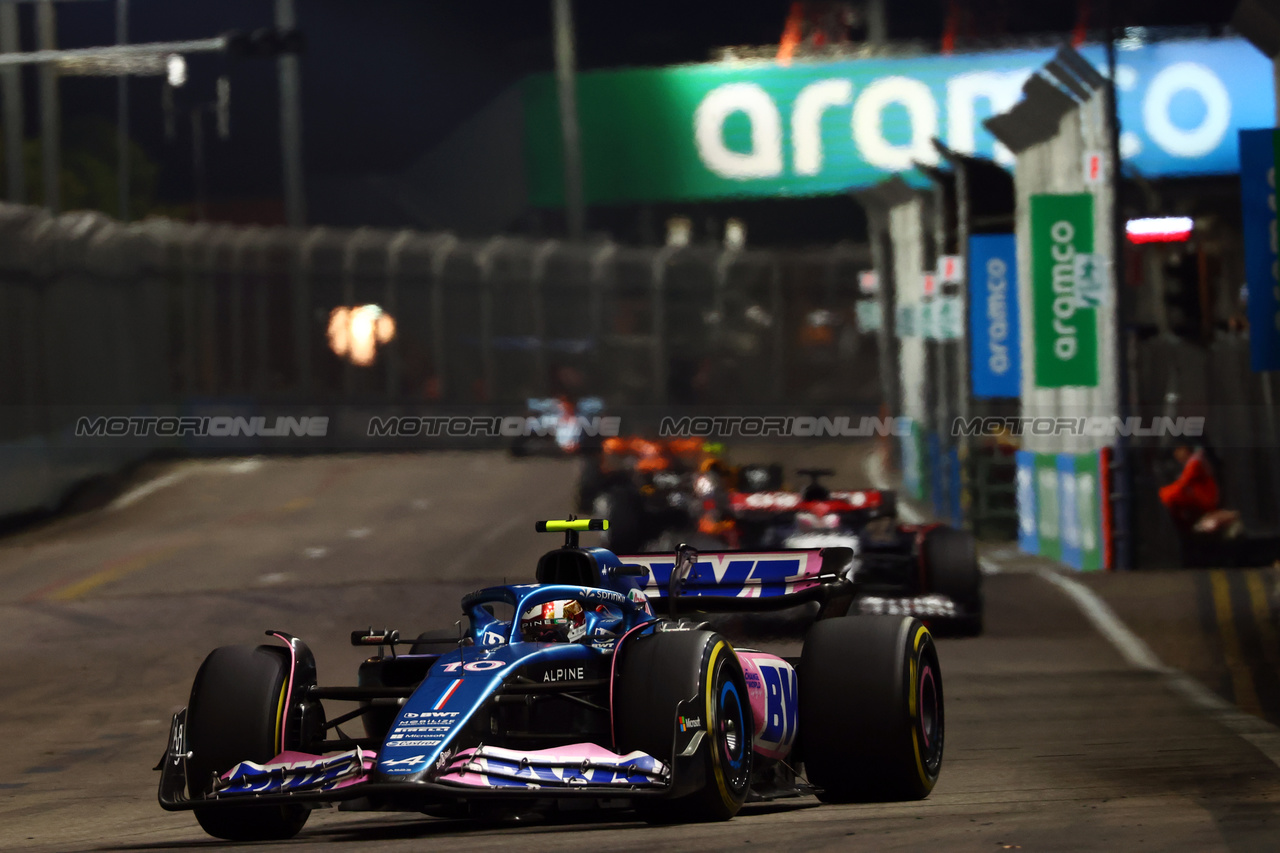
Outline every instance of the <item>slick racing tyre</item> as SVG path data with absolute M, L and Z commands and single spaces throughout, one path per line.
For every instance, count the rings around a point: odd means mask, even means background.
M 742 667 L 728 642 L 718 634 L 705 631 L 676 631 L 642 636 L 627 643 L 617 664 L 613 694 L 616 745 L 620 754 L 639 749 L 671 765 L 677 743 L 697 743 L 691 758 L 677 757 L 672 782 L 675 799 L 638 800 L 637 809 L 648 822 L 661 823 L 725 820 L 737 813 L 747 796 L 751 780 L 754 726 Z M 688 737 L 689 728 L 696 728 L 692 740 Z M 697 787 L 685 791 L 692 779 Z
M 923 556 L 929 591 L 950 598 L 966 614 L 949 626 L 958 634 L 973 636 L 981 635 L 983 624 L 983 603 L 981 586 L 982 578 L 977 558 L 974 538 L 969 532 L 941 526 L 929 532 L 923 541 Z
M 608 530 L 601 535 L 601 545 L 617 554 L 631 554 L 641 551 L 645 542 L 643 509 L 640 497 L 632 488 L 624 485 L 615 485 L 595 497 L 592 506 L 592 516 L 609 520 Z
M 229 646 L 216 649 L 205 659 L 195 678 L 188 707 L 188 783 L 193 799 L 211 791 L 214 777 L 242 761 L 266 762 L 295 744 L 281 744 L 281 731 L 290 664 L 287 649 L 268 646 Z M 278 840 L 294 837 L 306 823 L 310 809 L 300 805 L 274 806 L 236 806 L 194 807 L 197 822 L 212 836 L 233 841 Z
M 942 680 L 934 641 L 925 626 L 915 618 L 883 615 L 857 615 L 816 622 L 805 639 L 798 675 L 799 703 L 799 735 L 808 780 L 820 790 L 819 799 L 828 802 L 915 800 L 927 796 L 938 778 L 943 753 L 944 721 Z

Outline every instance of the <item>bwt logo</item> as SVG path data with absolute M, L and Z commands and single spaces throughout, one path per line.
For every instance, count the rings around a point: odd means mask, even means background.
M 112 417 L 81 417 L 76 421 L 75 437 L 143 437 L 147 436 L 168 437 L 323 437 L 327 435 L 329 418 L 325 416 L 317 417 L 276 417 L 272 426 L 268 426 L 266 416 L 238 417 L 223 416 L 207 417 L 116 416 Z

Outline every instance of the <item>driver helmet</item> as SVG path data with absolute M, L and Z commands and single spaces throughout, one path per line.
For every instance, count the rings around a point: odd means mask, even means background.
M 580 603 L 575 600 L 556 600 L 537 605 L 529 609 L 522 615 L 520 625 L 522 638 L 528 642 L 562 642 L 574 639 L 573 633 L 576 628 L 580 632 L 584 629 L 585 613 Z

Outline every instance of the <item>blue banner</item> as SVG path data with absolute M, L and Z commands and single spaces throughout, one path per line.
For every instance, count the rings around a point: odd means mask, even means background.
M 1250 329 L 1251 366 L 1254 371 L 1280 370 L 1280 280 L 1277 276 L 1276 149 L 1276 131 L 1270 129 L 1242 130 L 1239 135 L 1241 191 L 1245 248 L 1245 271 L 1247 286 L 1247 313 Z
M 970 354 L 972 390 L 974 398 L 1020 397 L 1021 380 L 1019 317 L 1017 295 L 1016 241 L 1013 234 L 986 234 L 972 236 L 969 241 L 968 269 L 969 273 L 969 304 Z
M 1032 554 L 1039 554 L 1038 521 L 1038 513 L 1036 493 L 1036 458 L 1034 452 L 1019 450 L 1016 454 L 1016 495 L 1019 524 L 1018 542 L 1021 552 Z
M 1056 463 L 1058 474 L 1058 498 L 1060 541 L 1060 560 L 1078 570 L 1083 567 L 1081 527 L 1077 494 L 1077 485 L 1075 457 L 1067 452 L 1057 456 Z

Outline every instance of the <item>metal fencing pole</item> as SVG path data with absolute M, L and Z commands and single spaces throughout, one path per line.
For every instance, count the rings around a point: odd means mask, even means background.
M 351 311 L 356 307 L 356 292 L 355 281 L 357 260 L 359 245 L 371 231 L 366 227 L 360 227 L 351 232 L 343 244 L 342 269 L 342 287 L 341 304 Z M 344 398 L 349 399 L 355 390 L 355 366 L 350 359 L 343 360 L 342 381 Z
M 61 146 L 60 107 L 58 95 L 58 72 L 55 64 L 46 62 L 39 66 L 40 115 L 41 121 L 43 201 L 45 207 L 57 214 L 61 209 L 60 177 L 61 167 Z M 40 50 L 56 50 L 56 16 L 52 0 L 40 0 L 36 10 L 37 33 Z
M 0 87 L 3 93 L 3 125 L 7 180 L 6 191 L 9 202 L 21 204 L 26 202 L 26 187 L 23 151 L 24 110 L 21 66 L 7 66 L 0 70 Z M 17 3 L 0 3 L 0 53 L 15 53 L 21 51 Z
M 535 374 L 533 387 L 541 388 L 548 382 L 546 346 L 546 314 L 545 295 L 543 288 L 548 260 L 560 244 L 555 240 L 547 240 L 538 246 L 534 251 L 531 262 L 531 271 L 529 280 L 534 329 L 537 340 L 534 363 Z
M 269 232 L 262 228 L 250 227 L 250 231 L 254 234 L 258 253 L 256 268 L 257 272 L 257 282 L 254 288 L 254 310 L 256 363 L 254 373 L 254 390 L 258 393 L 264 393 L 270 388 L 270 376 L 271 360 L 269 343 L 270 339 L 269 320 L 269 282 L 271 282 L 269 253 L 270 245 Z
M 783 402 L 786 397 L 786 353 L 785 302 L 783 292 L 783 261 L 776 253 L 771 267 L 770 288 L 774 356 L 771 395 L 774 402 Z
M 196 304 L 196 263 L 195 258 L 197 238 L 201 229 L 186 227 L 182 235 L 181 252 L 182 282 L 183 346 L 182 356 L 183 374 L 183 393 L 189 397 L 196 392 L 196 368 L 197 358 L 196 337 L 197 333 Z
M 585 223 L 581 158 L 580 131 L 577 106 L 575 73 L 576 59 L 571 0 L 552 0 L 557 87 L 562 136 L 566 220 L 569 239 L 576 242 L 583 238 Z
M 313 385 L 310 330 L 313 306 L 311 296 L 312 253 L 315 245 L 327 231 L 322 226 L 308 230 L 300 241 L 294 258 L 295 270 L 293 277 L 294 327 L 294 344 L 298 387 L 304 393 L 310 392 Z
M 128 84 L 128 75 L 122 73 L 117 76 L 117 171 L 118 193 L 118 219 L 126 223 L 131 218 L 130 203 L 131 166 L 130 159 Z M 128 0 L 116 0 L 116 40 L 118 45 L 128 44 Z
M 387 245 L 387 273 L 384 292 L 384 308 L 399 326 L 401 320 L 398 309 L 400 280 L 402 273 L 402 253 L 416 232 L 406 229 L 396 233 Z M 403 357 L 399 344 L 400 334 L 399 333 L 389 342 L 386 358 L 386 393 L 389 401 L 399 397 L 399 391 Z
M 667 372 L 665 338 L 666 333 L 665 312 L 665 287 L 666 271 L 670 258 L 682 247 L 674 246 L 664 246 L 655 253 L 652 261 L 650 285 L 651 289 L 651 319 L 650 360 L 652 389 L 650 398 L 656 403 L 664 403 L 667 399 Z
M 219 368 L 220 359 L 218 351 L 220 338 L 217 321 L 218 309 L 218 252 L 230 229 L 224 226 L 209 229 L 205 242 L 203 277 L 204 281 L 203 294 L 204 314 L 203 318 L 202 363 L 202 372 L 205 382 L 204 394 L 216 394 L 219 390 L 219 384 L 222 380 Z
M 291 227 L 303 227 L 306 221 L 306 210 L 302 156 L 302 118 L 299 57 L 295 54 L 286 52 L 277 58 L 280 106 L 280 125 L 286 220 Z M 282 31 L 296 28 L 295 0 L 275 0 L 275 26 Z
M 593 330 L 597 346 L 603 348 L 608 336 L 601 331 L 604 327 L 604 297 L 606 288 L 611 288 L 615 280 L 611 273 L 614 268 L 613 261 L 616 255 L 617 247 L 614 243 L 606 243 L 594 252 L 590 261 L 588 312 L 589 328 Z M 601 366 L 606 365 L 602 357 L 598 362 Z
M 1116 78 L 1116 49 L 1114 28 L 1108 26 L 1106 50 L 1108 70 L 1107 82 L 1103 88 L 1103 118 L 1107 133 L 1108 185 L 1111 219 L 1106 224 L 1111 236 L 1111 273 L 1116 303 L 1111 313 L 1111 328 L 1104 330 L 1112 339 L 1112 381 L 1115 389 L 1114 410 L 1123 420 L 1130 413 L 1131 394 L 1124 356 L 1131 333 L 1127 327 L 1132 313 L 1128 303 L 1132 298 L 1122 280 L 1123 253 L 1125 244 L 1124 215 L 1121 205 L 1122 182 L 1120 144 L 1121 133 Z M 1124 570 L 1136 568 L 1134 501 L 1134 476 L 1131 445 L 1127 436 L 1122 434 L 1115 439 L 1113 479 L 1116 485 L 1114 550 L 1117 568 Z M 1110 18 L 1111 9 L 1108 3 L 1106 15 Z
M 492 329 L 493 325 L 493 257 L 508 239 L 500 236 L 491 238 L 477 253 L 476 259 L 480 272 L 480 337 L 482 377 L 485 401 L 490 401 L 496 398 L 495 380 L 496 376 Z
M 444 400 L 451 389 L 451 385 L 447 380 L 447 366 L 446 328 L 444 318 L 444 278 L 449 257 L 456 248 L 459 242 L 455 236 L 448 234 L 432 256 L 431 313 L 434 367 L 436 375 L 436 388 L 438 397 Z
M 230 299 L 229 312 L 229 340 L 231 351 L 231 369 L 228 392 L 235 393 L 245 390 L 244 374 L 245 362 L 244 354 L 245 340 L 243 320 L 245 281 L 244 256 L 246 245 L 253 237 L 252 231 L 247 228 L 237 232 L 231 237 Z

